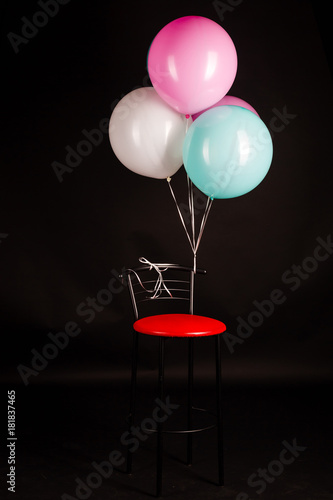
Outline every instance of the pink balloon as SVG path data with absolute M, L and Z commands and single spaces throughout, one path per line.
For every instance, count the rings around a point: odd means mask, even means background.
M 220 100 L 229 90 L 234 81 L 237 70 L 237 54 L 233 41 L 225 30 L 217 23 L 207 18 L 199 16 L 186 16 L 172 21 L 159 31 L 151 45 L 148 56 L 148 71 L 152 84 L 159 95 L 172 107 L 181 113 L 191 115 L 205 109 Z
M 220 100 L 220 101 L 206 109 L 192 115 L 193 122 L 199 116 L 203 113 L 209 109 L 219 106 L 228 105 L 233 105 L 242 107 L 247 109 L 251 111 L 257 115 L 259 118 L 259 115 L 255 109 L 252 106 L 242 99 L 235 97 L 227 95 Z

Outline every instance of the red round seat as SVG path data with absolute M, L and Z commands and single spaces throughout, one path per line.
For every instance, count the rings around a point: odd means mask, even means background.
M 142 318 L 136 321 L 133 326 L 135 331 L 145 334 L 166 337 L 187 337 L 208 336 L 220 334 L 226 330 L 225 324 L 218 320 L 211 318 L 197 315 L 185 314 L 162 314 L 160 315 L 150 316 Z

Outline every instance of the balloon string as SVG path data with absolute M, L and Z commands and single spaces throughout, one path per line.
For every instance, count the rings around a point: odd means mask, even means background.
M 175 195 L 173 189 L 171 185 L 171 178 L 169 178 L 167 179 L 171 194 L 174 200 L 180 219 L 184 228 L 185 232 L 190 244 L 193 253 L 195 253 L 195 248 L 187 229 L 183 216 L 180 209 Z
M 209 197 L 207 197 L 207 201 L 204 213 L 202 219 L 200 228 L 197 241 L 194 252 L 196 253 L 200 244 L 203 233 L 208 217 L 213 201 L 213 199 Z
M 197 253 L 202 237 L 211 208 L 213 201 L 212 197 L 207 197 L 207 201 L 201 222 L 197 239 L 197 241 L 195 237 L 195 217 L 194 206 L 193 185 L 192 181 L 187 176 L 188 186 L 188 195 L 189 209 L 191 218 L 192 240 L 185 223 L 184 218 L 179 207 L 175 194 L 171 185 L 171 179 L 169 176 L 168 180 L 168 184 L 178 212 L 181 221 L 192 250 L 194 258 L 194 272 L 196 272 L 196 259 Z
M 140 257 L 139 260 L 140 263 L 149 265 L 149 272 L 153 269 L 157 272 L 158 276 L 155 284 L 153 289 L 147 289 L 143 284 L 139 276 L 133 269 L 129 269 L 137 278 L 138 282 L 145 291 L 151 294 L 155 294 L 150 299 L 154 299 L 162 295 L 163 289 L 168 293 L 171 298 L 172 296 L 171 292 L 168 289 L 163 279 L 162 272 L 166 271 L 169 268 L 166 266 L 162 269 L 160 264 L 156 264 L 151 262 L 147 259 L 143 257 Z
M 187 175 L 188 195 L 188 202 L 190 215 L 191 221 L 192 237 L 193 247 L 195 247 L 195 220 L 194 203 L 193 188 L 193 184 L 188 175 Z

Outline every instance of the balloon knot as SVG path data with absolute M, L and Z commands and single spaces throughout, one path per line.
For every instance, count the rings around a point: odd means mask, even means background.
M 167 177 L 167 181 L 170 182 L 171 182 L 171 177 Z
M 187 114 L 185 115 L 186 119 L 189 119 L 191 117 L 189 116 L 191 115 Z

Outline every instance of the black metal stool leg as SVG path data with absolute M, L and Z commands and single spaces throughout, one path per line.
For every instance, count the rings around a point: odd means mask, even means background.
M 131 428 L 134 423 L 135 406 L 136 392 L 137 370 L 138 339 L 138 333 L 134 331 L 133 334 L 132 360 L 131 383 L 130 409 L 129 419 L 128 424 L 129 422 L 129 433 L 131 433 Z M 131 475 L 132 469 L 132 453 L 128 448 L 127 455 L 127 473 Z
M 224 468 L 223 445 L 223 432 L 222 409 L 222 388 L 221 365 L 221 340 L 220 335 L 215 335 L 216 361 L 216 390 L 217 418 L 218 440 L 218 465 L 219 485 L 224 486 Z
M 157 497 L 161 495 L 162 489 L 162 480 L 163 458 L 163 423 L 159 421 L 157 431 L 157 472 L 156 495 Z M 165 400 L 164 399 L 164 362 L 165 342 L 166 338 L 160 337 L 159 342 L 159 367 L 158 390 L 158 396 L 161 401 Z
M 189 342 L 188 349 L 188 389 L 187 412 L 187 429 L 192 431 L 193 425 L 192 411 L 193 403 L 193 338 L 190 338 L 188 342 Z M 187 465 L 192 465 L 192 433 L 187 433 Z

